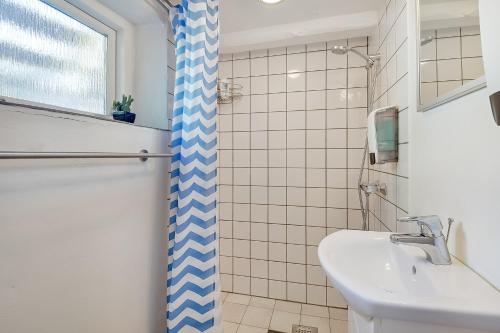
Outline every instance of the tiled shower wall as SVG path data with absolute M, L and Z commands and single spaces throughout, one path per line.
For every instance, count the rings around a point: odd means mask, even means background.
M 438 96 L 442 96 L 466 83 L 476 79 L 484 75 L 480 30 L 479 26 L 466 27 L 425 31 L 422 34 L 422 38 L 431 37 L 436 38 L 431 42 L 422 46 L 421 57 L 421 103 L 424 105 L 434 101 Z
M 385 196 L 379 194 L 370 196 L 370 229 L 378 231 L 397 231 L 396 218 L 408 215 L 408 184 L 409 180 L 408 163 L 408 151 L 409 147 L 408 130 L 408 95 L 409 91 L 408 74 L 407 5 L 406 0 L 388 0 L 381 12 L 378 28 L 369 40 L 370 46 L 370 53 L 379 53 L 381 57 L 378 79 L 376 85 L 375 108 L 390 105 L 398 105 L 400 109 L 399 114 L 399 158 L 398 163 L 391 163 L 369 166 L 369 181 L 387 184 L 387 195 Z
M 219 76 L 242 86 L 243 97 L 231 104 L 219 105 L 219 181 L 220 267 L 223 290 L 233 292 L 314 304 L 345 307 L 345 302 L 338 292 L 329 286 L 317 257 L 317 245 L 326 235 L 341 229 L 360 229 L 362 222 L 356 188 L 366 132 L 367 98 L 367 74 L 364 60 L 352 53 L 348 55 L 334 55 L 326 49 L 336 44 L 353 46 L 362 52 L 367 53 L 367 38 L 355 39 L 233 54 L 221 55 Z

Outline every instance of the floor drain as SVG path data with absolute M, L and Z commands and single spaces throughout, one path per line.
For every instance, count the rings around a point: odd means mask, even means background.
M 293 325 L 292 329 L 292 333 L 318 333 L 318 328 L 314 327 L 299 325 Z

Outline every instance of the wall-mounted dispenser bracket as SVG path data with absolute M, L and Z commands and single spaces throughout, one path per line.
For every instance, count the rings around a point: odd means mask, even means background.
M 490 101 L 494 119 L 497 125 L 500 126 L 500 91 L 498 91 L 490 96 Z

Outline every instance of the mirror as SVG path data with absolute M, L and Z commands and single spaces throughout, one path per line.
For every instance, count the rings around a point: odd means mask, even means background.
M 480 33 L 478 0 L 419 0 L 419 15 L 420 35 L 418 47 L 420 51 L 419 63 L 420 67 L 420 111 L 426 111 L 476 90 L 483 88 L 486 84 L 484 77 L 484 71 Z

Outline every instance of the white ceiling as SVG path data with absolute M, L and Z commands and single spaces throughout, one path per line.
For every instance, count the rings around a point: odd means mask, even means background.
M 161 10 L 155 0 L 97 0 L 102 4 L 114 11 L 127 20 L 134 24 L 140 25 L 141 24 L 146 24 L 154 22 L 158 22 L 159 18 L 159 10 Z
M 281 3 L 274 5 L 267 5 L 258 0 L 220 0 L 220 6 L 221 52 L 235 52 L 253 49 L 286 46 L 290 45 L 368 35 L 377 23 L 378 12 L 383 6 L 386 0 L 285 0 Z M 137 25 L 158 22 L 160 15 L 165 19 L 165 11 L 158 5 L 157 0 L 97 0 L 132 23 Z M 178 0 L 170 0 L 174 3 Z
M 285 24 L 322 18 L 353 14 L 379 9 L 384 0 L 285 0 L 281 3 L 274 5 L 267 5 L 258 0 L 220 0 L 220 26 L 222 34 L 252 29 Z
M 378 12 L 383 6 L 386 0 L 285 0 L 281 3 L 274 5 L 267 5 L 258 0 L 220 0 L 221 52 L 232 52 L 245 51 L 251 49 L 286 46 L 308 42 L 324 41 L 330 39 L 353 37 L 367 35 L 377 23 Z

